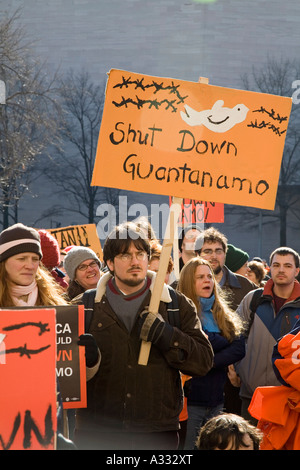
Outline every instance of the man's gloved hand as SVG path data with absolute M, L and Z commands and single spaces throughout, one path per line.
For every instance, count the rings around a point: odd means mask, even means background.
M 140 334 L 140 339 L 155 344 L 159 349 L 164 350 L 169 350 L 173 333 L 173 328 L 170 324 L 165 322 L 159 314 L 155 314 L 151 313 L 146 310 L 140 314 L 139 324 Z
M 97 363 L 98 357 L 98 347 L 93 335 L 89 334 L 85 333 L 87 334 L 82 334 L 79 338 L 78 345 L 80 346 L 84 346 L 85 348 L 85 353 L 86 363 L 87 367 L 91 367 L 95 365 Z

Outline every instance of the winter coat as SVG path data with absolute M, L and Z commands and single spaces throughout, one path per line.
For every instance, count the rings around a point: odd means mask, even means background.
M 245 296 L 252 290 L 257 289 L 257 285 L 253 283 L 250 279 L 248 279 L 244 276 L 234 273 L 225 266 L 222 267 L 223 271 L 226 275 L 226 279 L 224 283 L 221 287 L 224 291 L 228 293 L 228 300 L 230 307 L 234 310 L 236 310 L 238 306 Z
M 250 405 L 249 411 L 252 416 L 258 420 L 258 428 L 262 430 L 263 434 L 263 439 L 260 446 L 261 450 L 300 450 L 300 361 L 299 357 L 300 333 L 300 320 L 295 324 L 295 328 L 281 339 L 274 348 L 273 359 L 275 373 L 278 378 L 284 385 L 273 387 L 258 387 L 255 392 Z
M 278 386 L 280 383 L 275 374 L 272 364 L 272 359 L 273 349 L 279 338 L 288 333 L 292 328 L 300 314 L 300 285 L 296 280 L 293 291 L 290 297 L 276 315 L 273 304 L 273 282 L 271 278 L 265 285 L 260 305 L 259 304 L 254 314 L 253 321 L 246 344 L 246 355 L 236 366 L 237 372 L 241 379 L 240 396 L 246 398 L 251 399 L 256 388 L 262 386 Z M 250 303 L 254 292 L 249 292 L 241 303 L 237 311 L 246 323 L 251 320 L 251 314 Z
M 93 426 L 100 432 L 108 430 L 123 432 L 129 431 L 150 432 L 177 430 L 179 426 L 179 415 L 182 409 L 183 398 L 180 371 L 188 375 L 205 375 L 212 366 L 213 358 L 212 347 L 203 332 L 193 303 L 183 295 L 178 293 L 178 303 L 180 314 L 180 328 L 174 327 L 169 350 L 162 351 L 152 343 L 147 366 L 138 364 L 141 342 L 139 338 L 138 319 L 129 333 L 112 309 L 105 295 L 106 284 L 111 276 L 108 272 L 100 279 L 95 300 L 93 317 L 88 331 L 92 333 L 101 351 L 101 363 L 95 374 L 87 383 L 87 408 L 78 410 L 77 415 L 77 428 L 91 430 Z M 171 301 L 168 287 L 164 285 L 158 312 L 167 322 L 167 303 Z M 149 304 L 151 293 L 150 290 L 139 309 L 140 314 Z
M 214 362 L 213 367 L 204 377 L 193 377 L 191 381 L 191 389 L 188 398 L 188 405 L 193 405 L 207 407 L 215 407 L 224 403 L 224 387 L 227 375 L 227 367 L 243 358 L 245 354 L 245 338 L 239 337 L 230 342 L 223 336 L 214 320 L 211 310 L 214 302 L 214 295 L 210 298 L 206 299 L 201 298 L 200 301 L 202 308 L 202 326 L 213 348 L 214 354 Z

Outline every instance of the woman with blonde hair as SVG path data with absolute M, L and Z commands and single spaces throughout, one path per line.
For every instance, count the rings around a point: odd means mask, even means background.
M 68 303 L 61 287 L 41 263 L 42 253 L 40 238 L 38 231 L 33 228 L 18 223 L 0 232 L 0 309 L 15 307 L 41 307 L 67 305 Z M 59 404 L 57 412 L 58 420 L 58 433 L 57 448 L 73 448 L 73 443 L 64 438 L 61 433 L 62 425 L 62 406 L 60 397 L 58 392 L 58 402 Z M 98 349 L 91 335 L 81 335 L 78 344 L 85 346 L 86 358 L 89 353 L 98 354 Z
M 41 265 L 42 253 L 39 234 L 36 230 L 19 223 L 12 226 L 2 231 L 0 235 L 0 308 L 19 306 L 37 306 L 60 305 L 66 304 L 67 302 L 62 290 L 45 268 Z
M 215 279 L 214 274 L 209 262 L 198 256 L 192 259 L 185 264 L 180 274 L 178 290 L 184 294 L 194 302 L 204 331 L 210 341 L 214 351 L 214 366 L 204 377 L 192 377 L 191 382 L 191 389 L 188 396 L 188 419 L 185 449 L 194 449 L 197 436 L 201 427 L 207 420 L 223 411 L 224 401 L 224 387 L 226 379 L 228 366 L 242 359 L 245 354 L 245 341 L 243 335 L 243 327 L 239 316 L 229 307 L 222 291 Z

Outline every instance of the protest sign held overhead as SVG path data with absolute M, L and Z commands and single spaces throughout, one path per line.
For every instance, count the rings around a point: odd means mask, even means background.
M 0 450 L 50 450 L 55 448 L 55 434 L 57 426 L 57 393 L 55 368 L 56 358 L 55 308 L 38 308 L 33 310 L 13 309 L 0 311 L 0 363 L 1 379 L 0 402 Z
M 292 103 L 291 98 L 214 86 L 206 84 L 144 75 L 113 69 L 109 73 L 103 114 L 92 181 L 92 185 L 111 187 L 140 192 L 175 196 L 185 198 L 269 209 L 274 209 L 284 145 Z

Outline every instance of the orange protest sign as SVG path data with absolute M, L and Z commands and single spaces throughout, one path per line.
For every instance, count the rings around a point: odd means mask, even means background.
M 291 98 L 220 87 L 200 83 L 150 76 L 115 69 L 110 71 L 107 85 L 105 102 L 92 181 L 94 185 L 186 198 L 270 209 L 274 208 L 285 139 L 292 102 Z
M 56 373 L 55 369 L 56 357 L 55 308 L 30 310 L 0 310 L 0 367 L 1 379 L 0 402 L 0 449 L 13 450 L 49 450 L 55 448 L 55 434 L 57 427 L 57 412 Z
M 102 250 L 100 242 L 95 224 L 84 224 L 82 225 L 77 225 L 57 228 L 48 230 L 57 240 L 59 244 L 61 250 L 71 245 L 88 247 L 94 251 L 102 261 Z
M 187 224 L 210 223 L 224 223 L 224 204 L 220 203 L 209 202 L 190 199 L 184 198 L 182 204 L 182 208 L 181 212 L 179 216 L 178 224 L 183 225 Z M 171 205 L 171 197 L 169 201 Z

